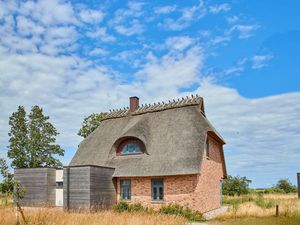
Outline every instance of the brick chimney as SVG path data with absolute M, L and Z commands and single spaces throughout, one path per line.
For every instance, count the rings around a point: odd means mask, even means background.
M 139 98 L 135 96 L 131 97 L 130 98 L 130 112 L 132 112 L 136 111 L 139 107 Z

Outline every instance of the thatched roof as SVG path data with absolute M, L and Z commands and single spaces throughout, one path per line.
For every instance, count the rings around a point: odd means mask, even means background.
M 143 106 L 134 112 L 131 112 L 127 109 L 113 111 L 106 116 L 97 129 L 82 141 L 75 155 L 70 163 L 70 166 L 85 165 L 91 165 L 106 166 L 115 168 L 114 177 L 149 176 L 181 175 L 188 174 L 196 174 L 200 172 L 200 168 L 205 147 L 206 136 L 209 131 L 216 135 L 220 142 L 225 143 L 222 138 L 216 131 L 208 121 L 205 115 L 203 100 L 200 96 L 191 98 L 178 100 L 174 102 L 156 104 Z M 145 144 L 146 148 L 145 154 L 138 155 L 116 156 L 116 149 L 121 140 L 128 137 L 134 137 L 139 139 Z

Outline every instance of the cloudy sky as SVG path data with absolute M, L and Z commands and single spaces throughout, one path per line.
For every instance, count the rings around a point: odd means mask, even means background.
M 296 184 L 296 172 L 300 172 L 300 65 L 299 57 L 300 47 L 300 28 L 299 1 L 295 0 L 285 1 L 281 0 L 251 1 L 242 0 L 222 1 L 209 0 L 205 1 L 67 1 L 49 0 L 47 1 L 0 1 L 0 157 L 6 156 L 9 126 L 8 119 L 12 112 L 20 105 L 24 105 L 27 109 L 36 104 L 42 107 L 60 133 L 57 141 L 66 151 L 66 155 L 63 159 L 65 166 L 69 162 L 81 140 L 76 134 L 81 124 L 83 117 L 92 113 L 127 106 L 129 96 L 138 95 L 142 103 L 149 103 L 171 99 L 197 93 L 205 98 L 206 109 L 208 117 L 226 140 L 225 153 L 229 174 L 246 176 L 253 180 L 252 187 L 269 187 L 281 178 L 288 178 Z

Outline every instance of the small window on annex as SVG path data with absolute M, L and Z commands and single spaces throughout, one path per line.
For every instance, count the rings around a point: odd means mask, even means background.
M 59 181 L 60 182 L 56 182 L 56 188 L 58 189 L 62 189 L 63 187 L 63 182 Z
M 130 200 L 131 198 L 131 180 L 127 179 L 125 180 L 120 180 L 120 196 L 122 200 Z
M 117 154 L 120 155 L 125 155 L 140 154 L 144 153 L 144 145 L 140 140 L 131 138 L 126 140 L 121 143 L 117 151 Z
M 206 142 L 206 157 L 209 157 L 209 146 L 210 148 L 209 144 L 209 140 L 207 137 Z
M 155 201 L 162 201 L 164 198 L 164 184 L 163 179 L 152 179 L 152 200 Z

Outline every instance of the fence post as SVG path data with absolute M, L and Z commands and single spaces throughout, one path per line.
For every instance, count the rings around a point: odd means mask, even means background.
M 279 205 L 276 205 L 276 215 L 274 216 L 279 217 Z

